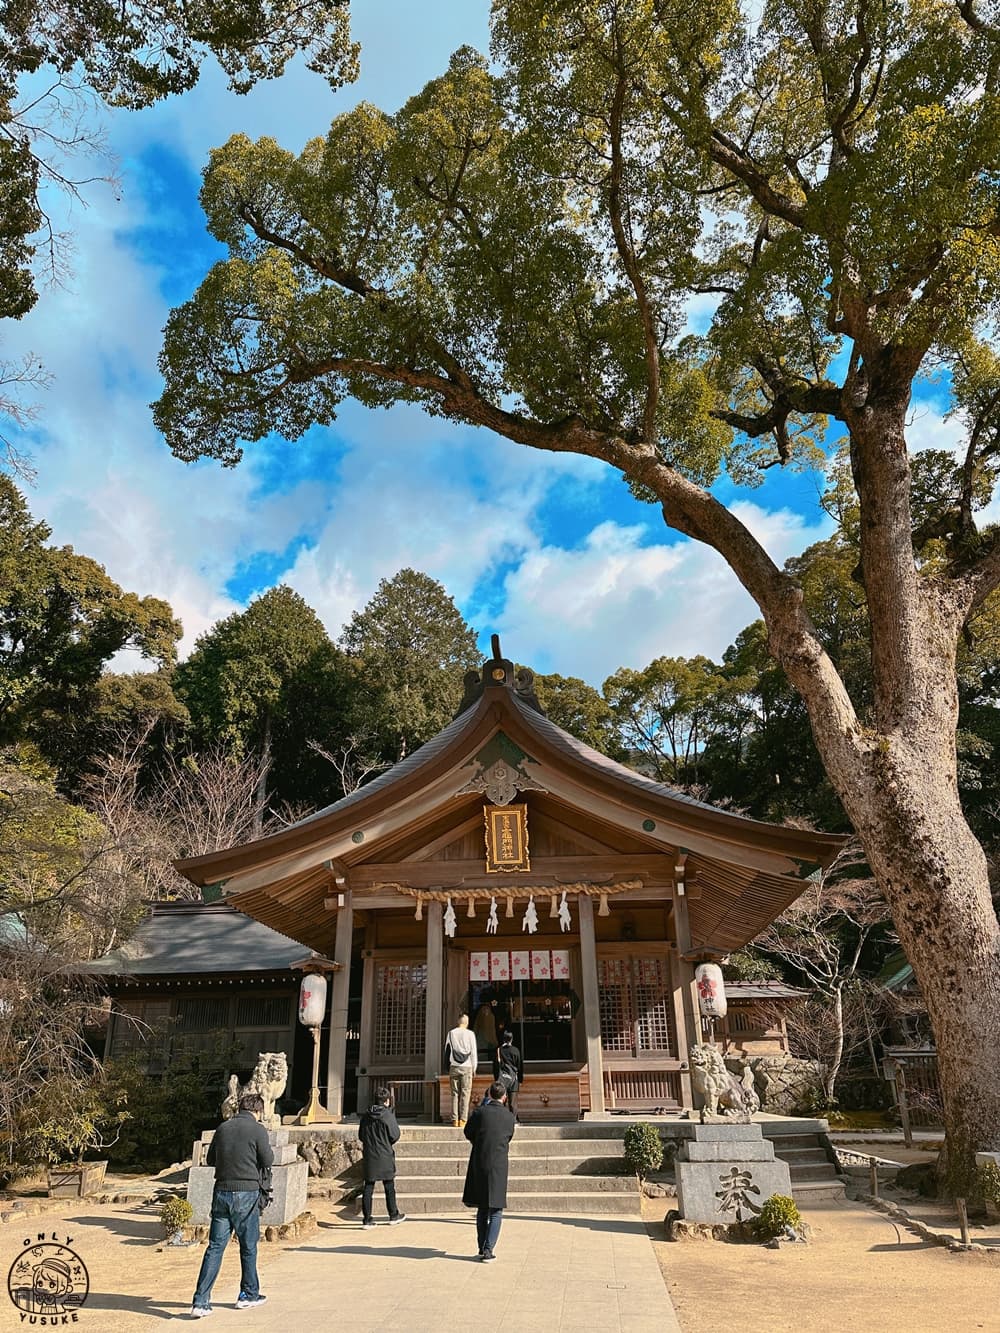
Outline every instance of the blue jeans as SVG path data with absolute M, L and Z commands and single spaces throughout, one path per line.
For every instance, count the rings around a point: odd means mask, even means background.
M 203 1258 L 193 1301 L 194 1306 L 206 1307 L 210 1305 L 212 1288 L 219 1272 L 224 1254 L 233 1232 L 238 1237 L 241 1265 L 241 1294 L 251 1297 L 259 1296 L 259 1283 L 256 1265 L 256 1258 L 260 1227 L 258 1206 L 259 1190 L 249 1191 L 215 1191 L 212 1200 L 209 1244 Z
M 479 1207 L 476 1214 L 477 1234 L 480 1255 L 493 1252 L 501 1229 L 503 1210 L 499 1208 Z

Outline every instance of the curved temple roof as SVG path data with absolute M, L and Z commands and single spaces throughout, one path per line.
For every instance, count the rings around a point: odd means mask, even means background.
M 227 899 L 259 920 L 313 944 L 318 939 L 324 894 L 334 890 L 333 865 L 343 874 L 361 862 L 391 861 L 381 852 L 410 828 L 418 829 L 453 812 L 457 822 L 481 805 L 482 797 L 470 793 L 467 784 L 482 751 L 495 737 L 521 757 L 522 772 L 537 780 L 551 799 L 600 825 L 626 831 L 635 845 L 670 858 L 665 875 L 670 880 L 677 857 L 686 853 L 704 891 L 690 900 L 692 935 L 697 944 L 728 951 L 750 938 L 800 894 L 802 878 L 832 861 L 844 838 L 761 822 L 707 804 L 623 766 L 568 734 L 541 714 L 522 672 L 515 681 L 513 664 L 497 655 L 485 664 L 480 683 L 462 712 L 439 734 L 400 763 L 341 800 L 276 833 L 245 844 L 176 862 L 177 870 L 201 886 L 224 885 Z M 490 880 L 502 894 L 504 877 L 493 876 Z M 318 914 L 308 909 L 307 898 L 318 902 Z

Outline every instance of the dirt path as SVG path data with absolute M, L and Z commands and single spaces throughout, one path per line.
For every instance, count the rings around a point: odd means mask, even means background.
M 1000 1256 L 954 1254 L 901 1231 L 888 1219 L 859 1204 L 844 1202 L 814 1208 L 803 1214 L 814 1232 L 811 1245 L 772 1251 L 759 1247 L 707 1242 L 668 1243 L 654 1239 L 654 1247 L 684 1333 L 714 1333 L 732 1325 L 744 1333 L 936 1333 L 971 1333 L 972 1329 L 1000 1333 Z M 664 1201 L 657 1200 L 646 1216 L 661 1221 Z M 654 1237 L 663 1230 L 655 1224 L 649 1228 Z

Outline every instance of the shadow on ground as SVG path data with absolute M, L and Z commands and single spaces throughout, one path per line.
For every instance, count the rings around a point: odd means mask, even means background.
M 137 1244 L 164 1243 L 163 1228 L 157 1218 L 151 1218 L 147 1221 L 129 1217 L 74 1216 L 66 1219 L 71 1225 L 99 1227 L 111 1233 L 124 1238 L 123 1244 Z
M 112 1311 L 126 1311 L 144 1315 L 150 1318 L 165 1319 L 175 1319 L 177 1315 L 190 1309 L 190 1302 L 159 1301 L 152 1297 L 137 1297 L 91 1291 L 81 1311 L 81 1315 L 99 1310 Z

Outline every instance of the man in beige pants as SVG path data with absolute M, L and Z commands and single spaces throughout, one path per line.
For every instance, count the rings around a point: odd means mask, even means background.
M 469 1016 L 463 1013 L 459 1018 L 458 1025 L 448 1032 L 445 1049 L 445 1061 L 448 1066 L 452 1101 L 452 1125 L 458 1127 L 464 1126 L 468 1118 L 474 1076 L 478 1065 L 478 1052 L 475 1034 L 469 1028 Z

